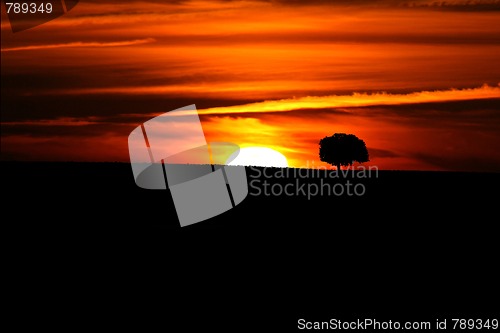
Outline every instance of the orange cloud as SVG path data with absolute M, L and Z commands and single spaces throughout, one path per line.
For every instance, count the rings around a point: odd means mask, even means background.
M 318 109 L 348 107 L 361 107 L 381 105 L 397 105 L 423 103 L 440 102 L 457 101 L 479 99 L 500 98 L 500 84 L 496 87 L 491 87 L 487 85 L 478 88 L 464 89 L 453 89 L 441 91 L 425 91 L 406 94 L 393 94 L 383 93 L 367 94 L 353 93 L 352 95 L 336 96 L 311 96 L 294 99 L 289 99 L 274 101 L 267 101 L 243 105 L 224 107 L 206 109 L 197 111 L 202 115 L 209 114 L 261 113 L 264 112 L 281 112 L 305 109 Z

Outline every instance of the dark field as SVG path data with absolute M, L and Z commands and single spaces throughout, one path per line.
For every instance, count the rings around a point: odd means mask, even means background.
M 346 178 L 335 178 L 332 171 L 324 178 L 325 173 L 306 169 L 289 169 L 267 168 L 265 175 L 262 168 L 247 167 L 247 177 L 250 183 L 249 194 L 244 202 L 231 211 L 214 218 L 181 230 L 168 190 L 144 190 L 135 185 L 130 165 L 119 163 L 16 163 L 2 162 L 2 188 L 7 192 L 7 207 L 14 208 L 21 214 L 19 218 L 26 221 L 26 227 L 41 228 L 110 228 L 123 231 L 134 230 L 140 233 L 186 234 L 208 229 L 217 229 L 221 232 L 243 230 L 259 233 L 266 230 L 284 232 L 347 231 L 354 228 L 363 234 L 359 228 L 389 232 L 394 236 L 403 236 L 405 232 L 411 230 L 414 236 L 432 230 L 436 232 L 459 233 L 465 228 L 469 234 L 495 224 L 499 197 L 497 188 L 500 184 L 500 174 L 393 171 L 366 171 L 365 175 L 348 173 Z M 285 184 L 292 184 L 287 191 L 295 195 L 275 195 Z M 315 189 L 320 189 L 324 183 L 324 195 L 314 195 Z M 332 187 L 338 182 L 341 186 L 335 187 L 335 194 Z M 267 184 L 267 192 L 263 186 L 264 180 Z M 308 198 L 308 185 L 312 187 Z M 302 190 L 296 190 L 303 184 Z
M 235 208 L 215 218 L 181 229 L 168 191 L 140 189 L 135 185 L 130 165 L 117 163 L 10 163 L 2 162 L 3 225 L 14 231 L 3 234 L 12 245 L 7 248 L 7 258 L 16 264 L 12 274 L 21 284 L 18 302 L 41 314 L 33 319 L 47 324 L 64 317 L 96 329 L 96 319 L 104 319 L 108 328 L 131 324 L 142 328 L 161 317 L 164 329 L 174 325 L 200 329 L 250 329 L 266 331 L 295 331 L 299 317 L 314 320 L 372 318 L 392 320 L 420 319 L 431 321 L 459 316 L 476 318 L 498 312 L 498 218 L 500 174 L 379 171 L 378 177 L 337 179 L 309 177 L 300 181 L 307 184 L 326 182 L 331 185 L 348 181 L 363 185 L 366 192 L 363 196 L 303 196 L 255 196 L 255 189 Z M 297 180 L 292 173 L 290 178 L 269 178 L 269 184 L 286 184 Z M 247 167 L 249 180 L 259 172 Z M 28 304 L 22 301 L 30 295 Z

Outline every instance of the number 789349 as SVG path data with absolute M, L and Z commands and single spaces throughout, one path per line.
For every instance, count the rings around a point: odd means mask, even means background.
M 12 13 L 17 14 L 28 14 L 45 13 L 50 14 L 53 10 L 53 6 L 51 2 L 40 3 L 28 2 L 5 2 L 7 12 L 8 14 Z

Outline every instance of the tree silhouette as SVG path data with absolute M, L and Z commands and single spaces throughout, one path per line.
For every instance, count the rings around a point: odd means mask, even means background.
M 348 166 L 353 164 L 353 162 L 357 162 L 361 163 L 369 161 L 369 155 L 364 141 L 352 134 L 336 133 L 334 135 L 325 137 L 318 142 L 320 146 L 319 151 L 320 160 L 335 166 L 336 166 L 339 171 L 341 166 Z

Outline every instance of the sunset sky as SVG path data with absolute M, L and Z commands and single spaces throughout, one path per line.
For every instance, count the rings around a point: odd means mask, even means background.
M 318 143 L 321 138 L 339 132 L 355 134 L 366 142 L 372 160 L 366 165 L 375 165 L 382 169 L 474 171 L 500 171 L 500 1 L 491 1 L 307 0 L 264 0 L 83 1 L 65 15 L 33 29 L 13 33 L 3 5 L 1 31 L 1 160 L 82 161 L 129 161 L 127 139 L 132 130 L 152 117 L 188 105 L 197 104 L 207 140 L 232 142 L 244 147 L 269 147 L 285 155 L 290 166 L 319 166 Z

